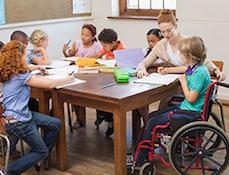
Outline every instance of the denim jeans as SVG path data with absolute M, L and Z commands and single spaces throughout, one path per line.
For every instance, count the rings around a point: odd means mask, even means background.
M 44 159 L 49 155 L 49 151 L 50 151 L 54 143 L 61 126 L 61 124 L 60 120 L 50 116 L 36 112 L 32 112 L 32 120 L 27 122 L 18 122 L 10 124 L 6 124 L 6 129 L 8 134 L 16 140 L 21 139 L 27 143 L 30 147 L 31 148 L 31 152 L 21 157 L 15 161 L 9 164 L 8 168 L 8 172 L 7 175 L 19 175 L 26 170 L 33 166 L 40 161 Z M 43 140 L 38 130 L 38 127 L 44 129 L 44 135 Z M 14 141 L 10 143 L 14 143 L 16 141 Z
M 179 109 L 178 106 L 173 106 L 166 108 L 166 109 L 150 113 L 149 116 L 149 118 L 142 136 L 141 135 L 141 140 L 150 140 L 151 138 L 151 133 L 153 128 L 158 125 L 163 125 L 169 122 L 168 115 L 170 112 L 176 109 Z M 140 153 L 138 157 L 137 162 L 138 166 L 141 166 L 144 162 L 146 158 L 147 160 L 148 151 L 147 149 L 141 149 Z M 179 118 L 182 116 L 180 115 L 173 114 L 172 118 Z M 183 117 L 186 115 L 182 115 Z M 193 118 L 194 119 L 195 119 L 194 115 Z

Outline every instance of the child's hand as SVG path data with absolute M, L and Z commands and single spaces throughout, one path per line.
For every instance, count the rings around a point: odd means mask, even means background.
M 66 54 L 66 52 L 70 47 L 66 44 L 65 43 L 62 50 L 64 54 L 65 52 Z
M 164 74 L 168 74 L 166 67 L 158 67 L 157 70 L 158 73 L 164 75 Z
M 34 52 L 35 53 L 41 53 L 43 55 L 47 54 L 46 53 L 46 49 L 42 47 L 39 47 L 35 49 Z
M 187 75 L 183 74 L 177 78 L 179 79 L 179 80 L 181 84 L 185 82 L 186 82 L 186 76 Z
M 75 54 L 77 52 L 78 48 L 78 46 L 77 46 L 75 41 L 72 45 L 71 50 L 71 52 Z
M 148 73 L 144 70 L 139 70 L 137 73 L 137 77 L 140 78 L 142 78 L 149 75 L 149 73 Z
M 43 75 L 48 75 L 50 73 L 43 67 L 39 67 L 38 70 L 40 70 Z

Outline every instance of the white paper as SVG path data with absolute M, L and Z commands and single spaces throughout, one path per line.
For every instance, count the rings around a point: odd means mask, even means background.
M 71 62 L 69 61 L 57 60 L 53 60 L 51 64 L 49 65 L 41 65 L 42 67 L 47 68 L 59 68 L 67 66 L 69 66 Z
M 101 65 L 105 65 L 107 67 L 114 68 L 116 64 L 116 60 L 115 59 L 111 60 L 109 60 L 97 59 L 97 61 L 95 61 Z
M 181 74 L 170 74 L 162 75 L 158 73 L 153 73 L 148 76 L 144 77 L 143 78 L 134 80 L 135 83 L 141 83 L 152 84 L 156 84 L 167 85 L 175 81 L 180 75 Z
M 67 75 L 73 72 L 76 73 L 78 72 L 78 67 L 75 65 L 69 65 L 71 66 L 60 67 L 62 68 L 49 69 L 45 70 L 47 71 L 49 75 L 62 74 Z
M 91 0 L 72 0 L 73 15 L 74 14 L 78 14 L 87 13 L 91 13 Z
M 64 57 L 60 59 L 66 61 L 71 61 L 75 62 L 77 58 L 78 57 Z

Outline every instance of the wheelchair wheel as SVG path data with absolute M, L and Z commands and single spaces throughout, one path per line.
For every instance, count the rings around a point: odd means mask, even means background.
M 143 164 L 140 169 L 139 174 L 140 175 L 155 175 L 156 173 L 156 169 L 154 165 L 150 162 L 147 162 Z
M 173 136 L 171 140 L 170 148 L 169 153 L 169 158 L 172 166 L 179 174 L 184 175 L 188 175 L 195 172 L 200 175 L 221 175 L 228 165 L 229 161 L 229 142 L 223 130 L 215 125 L 205 122 L 197 121 L 199 122 L 193 122 L 186 125 L 179 129 Z M 212 147 L 217 139 L 221 139 L 219 144 L 218 147 Z

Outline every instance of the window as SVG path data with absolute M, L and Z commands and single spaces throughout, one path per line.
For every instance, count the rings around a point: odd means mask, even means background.
M 176 0 L 119 0 L 120 4 L 120 15 L 125 16 L 154 16 L 157 17 L 161 9 L 170 9 L 175 10 L 176 8 Z

